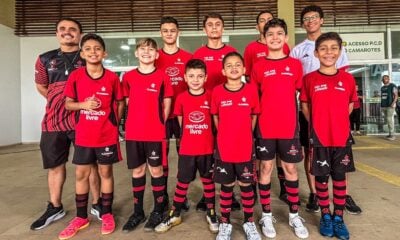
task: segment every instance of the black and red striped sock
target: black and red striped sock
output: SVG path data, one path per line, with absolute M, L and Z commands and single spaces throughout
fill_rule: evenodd
M 271 213 L 271 208 L 270 203 L 271 205 L 270 191 L 271 187 L 271 183 L 267 184 L 263 184 L 259 183 L 258 185 L 259 189 L 260 202 L 262 206 L 262 211 L 265 213 Z
M 249 186 L 240 186 L 241 194 L 241 202 L 243 207 L 244 217 L 244 222 L 254 222 L 253 214 L 254 210 L 254 193 L 252 185 L 247 185 Z
M 132 190 L 133 194 L 134 210 L 135 213 L 144 214 L 143 205 L 144 194 L 146 183 L 146 177 L 144 174 L 144 176 L 137 178 L 132 178 Z
M 336 180 L 332 179 L 333 181 L 333 198 L 334 210 L 334 214 L 339 216 L 343 216 L 343 211 L 345 207 L 346 197 L 346 181 L 344 176 L 343 179 Z
M 84 193 L 86 194 L 76 194 L 75 200 L 76 204 L 77 213 L 77 217 L 84 218 L 84 219 L 88 218 L 87 209 L 88 203 L 89 193 Z
M 189 185 L 189 183 L 184 183 L 178 180 L 176 186 L 175 192 L 173 200 L 173 209 L 178 216 L 180 213 L 186 197 Z
M 316 176 L 315 179 L 315 185 L 317 194 L 318 202 L 319 205 L 321 210 L 321 215 L 328 214 L 330 214 L 330 203 L 329 198 L 328 183 L 329 177 L 322 177 Z
M 234 186 L 231 186 L 221 185 L 220 200 L 220 207 L 221 215 L 220 222 L 225 223 L 230 223 L 230 217 L 232 201 L 233 191 Z
M 290 213 L 296 213 L 298 212 L 299 204 L 299 181 L 297 180 L 293 181 L 287 180 L 285 182 L 285 187 L 287 194 L 287 198 L 289 205 L 289 209 Z
M 101 215 L 107 214 L 108 213 L 112 213 L 113 196 L 113 192 L 109 193 L 102 193 L 102 202 Z
M 160 213 L 164 211 L 164 207 L 165 187 L 165 177 L 163 176 L 157 178 L 153 177 L 151 179 L 152 188 L 154 200 L 154 210 L 152 211 L 158 212 Z
M 201 179 L 203 186 L 203 194 L 205 198 L 205 202 L 207 207 L 207 209 L 214 209 L 215 207 L 215 185 L 212 179 L 205 178 L 201 178 Z
M 282 167 L 278 167 L 277 165 L 277 175 L 279 180 L 280 188 L 280 195 L 281 195 L 286 193 L 285 183 L 284 185 L 285 181 L 285 176 L 284 171 Z

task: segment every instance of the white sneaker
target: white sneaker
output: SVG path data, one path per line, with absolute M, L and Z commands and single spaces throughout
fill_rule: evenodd
M 276 233 L 273 223 L 276 223 L 276 221 L 274 217 L 273 218 L 272 213 L 262 213 L 262 217 L 259 222 L 260 226 L 261 224 L 262 233 L 268 238 L 274 238 L 276 237 Z
M 218 233 L 219 229 L 219 225 L 217 217 L 213 208 L 206 216 L 206 220 L 209 226 L 209 230 L 213 233 Z
M 167 231 L 173 227 L 174 226 L 179 225 L 182 221 L 181 216 L 176 216 L 172 215 L 173 212 L 165 218 L 164 217 L 163 221 L 154 228 L 155 232 L 159 233 L 163 233 Z
M 261 240 L 261 237 L 257 230 L 256 225 L 255 226 L 254 222 L 247 222 L 243 224 L 243 228 L 245 233 L 246 233 L 246 239 L 249 240 Z
M 219 225 L 219 231 L 217 237 L 216 235 L 216 240 L 230 240 L 231 238 L 232 229 L 232 225 L 229 223 L 222 223 L 220 224 Z
M 293 227 L 295 233 L 298 238 L 304 239 L 309 237 L 309 234 L 307 228 L 302 223 L 306 221 L 298 215 L 296 215 L 292 217 L 289 217 L 289 224 L 292 228 Z

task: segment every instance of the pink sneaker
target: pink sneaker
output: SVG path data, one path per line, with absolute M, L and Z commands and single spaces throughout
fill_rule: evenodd
M 101 233 L 104 235 L 112 233 L 115 229 L 115 223 L 113 215 L 111 213 L 107 213 L 107 214 L 102 215 L 102 222 Z
M 58 236 L 60 240 L 63 240 L 72 238 L 78 231 L 87 227 L 88 225 L 89 227 L 89 221 L 86 217 L 86 219 L 78 217 L 75 217 L 63 231 Z

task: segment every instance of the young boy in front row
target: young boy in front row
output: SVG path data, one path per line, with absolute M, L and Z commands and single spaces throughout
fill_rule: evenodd
M 126 148 L 128 169 L 132 169 L 132 184 L 134 203 L 134 212 L 123 227 L 123 232 L 128 232 L 134 229 L 146 219 L 144 212 L 143 205 L 144 194 L 146 183 L 146 168 L 148 167 L 151 177 L 151 182 L 154 200 L 154 208 L 149 218 L 144 227 L 144 231 L 152 231 L 163 220 L 163 213 L 166 206 L 165 195 L 165 179 L 163 176 L 163 159 L 166 148 L 165 141 L 165 123 L 169 114 L 173 92 L 169 77 L 160 69 L 156 69 L 155 62 L 158 57 L 157 43 L 152 38 L 146 38 L 139 41 L 136 46 L 135 56 L 139 59 L 139 67 L 123 75 L 123 86 L 124 94 L 127 98 L 128 106 L 128 113 L 126 123 Z
M 102 221 L 101 234 L 109 234 L 113 232 L 115 228 L 115 223 L 112 211 L 114 181 L 113 176 L 113 164 L 121 160 L 120 150 L 119 146 L 118 123 L 122 115 L 124 104 L 119 77 L 112 72 L 105 69 L 102 65 L 102 60 L 106 55 L 105 48 L 105 44 L 102 38 L 95 34 L 86 34 L 81 41 L 81 55 L 86 61 L 86 67 L 77 69 L 69 77 L 64 92 L 66 99 L 65 106 L 67 110 L 78 111 L 79 119 L 76 124 L 76 138 L 73 162 L 76 166 L 76 193 L 75 198 L 77 211 L 77 215 L 59 235 L 59 239 L 68 239 L 72 237 L 80 230 L 88 226 L 89 222 L 87 211 L 89 188 L 89 176 L 91 171 L 92 165 L 98 163 L 99 174 L 101 178 L 102 211 L 101 213 Z
M 230 214 L 231 210 L 233 189 L 237 180 L 240 187 L 244 218 L 243 228 L 246 234 L 247 240 L 262 240 L 258 232 L 253 218 L 254 194 L 252 184 L 256 177 L 254 159 L 255 161 L 253 138 L 253 131 L 259 111 L 259 106 L 258 93 L 255 86 L 241 82 L 241 79 L 245 72 L 244 61 L 241 55 L 236 52 L 230 52 L 223 59 L 223 68 L 222 73 L 227 78 L 227 82 L 214 88 L 212 95 L 211 111 L 217 131 L 216 149 L 214 156 L 215 160 L 214 171 L 214 181 L 221 184 L 220 201 L 220 207 L 221 215 L 219 228 L 219 232 L 216 238 L 218 240 L 227 240 L 231 239 L 232 227 L 230 223 Z
M 186 64 L 184 77 L 189 89 L 178 96 L 175 103 L 174 113 L 177 117 L 182 130 L 182 135 L 181 144 L 179 152 L 177 183 L 172 208 L 162 223 L 155 228 L 155 232 L 166 232 L 172 227 L 181 223 L 181 218 L 180 213 L 183 208 L 189 185 L 195 178 L 198 169 L 204 190 L 204 195 L 207 208 L 206 220 L 208 223 L 210 231 L 214 233 L 218 232 L 218 222 L 215 210 L 215 186 L 212 177 L 212 169 L 214 162 L 212 155 L 214 146 L 214 140 L 212 130 L 212 120 L 210 112 L 211 92 L 205 89 L 204 85 L 207 79 L 206 66 L 202 60 L 196 59 L 192 59 Z
M 355 171 L 351 147 L 352 139 L 349 128 L 349 115 L 352 111 L 353 103 L 358 100 L 355 88 L 355 81 L 351 74 L 344 71 L 339 71 L 336 67 L 336 62 L 340 55 L 342 47 L 342 40 L 337 33 L 330 32 L 325 33 L 318 37 L 315 44 L 315 56 L 320 60 L 320 69 L 304 76 L 304 84 L 301 92 L 300 99 L 302 102 L 302 110 L 310 125 L 310 139 L 313 145 L 311 168 L 311 173 L 315 176 L 318 201 L 321 211 L 321 216 L 319 230 L 321 235 L 330 237 L 335 236 L 340 239 L 349 239 L 349 233 L 343 219 L 343 211 L 345 207 L 346 195 L 346 172 Z M 331 216 L 328 187 L 329 174 L 332 177 L 334 210 Z

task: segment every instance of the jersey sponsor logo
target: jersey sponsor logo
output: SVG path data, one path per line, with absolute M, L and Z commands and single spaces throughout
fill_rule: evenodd
M 327 84 L 322 84 L 314 86 L 314 90 L 315 92 L 327 90 L 328 88 Z
M 346 154 L 342 160 L 341 159 L 340 164 L 347 166 L 348 166 L 350 162 L 350 158 L 348 154 Z
M 335 86 L 336 91 L 337 90 L 343 91 L 347 90 L 343 87 L 343 83 L 340 81 L 336 84 L 339 86 Z
M 231 100 L 224 100 L 222 101 L 221 101 L 220 105 L 221 107 L 225 107 L 232 106 L 233 105 L 233 101 Z
M 266 52 L 261 52 L 256 54 L 256 58 L 259 58 L 266 57 Z
M 285 69 L 285 71 L 280 74 L 284 75 L 293 76 L 293 74 L 294 73 L 290 72 L 290 70 L 289 66 L 286 66 Z
M 178 68 L 174 66 L 166 68 L 165 72 L 168 76 L 172 77 L 177 76 L 180 72 Z
M 101 92 L 96 92 L 96 94 L 101 95 L 108 96 L 109 94 L 110 93 L 106 92 L 106 87 L 102 86 L 104 87 L 101 87 Z
M 155 83 L 151 83 L 150 86 L 150 88 L 145 89 L 150 92 L 159 92 L 157 91 L 159 90 L 155 89 L 156 85 Z
M 260 152 L 264 152 L 268 153 L 269 152 L 267 148 L 264 146 L 257 146 L 257 150 Z
M 187 124 L 185 125 L 185 129 L 188 129 L 190 134 L 195 135 L 200 135 L 204 132 L 202 131 L 209 129 L 209 127 L 207 123 L 199 124 L 199 123 L 203 122 L 205 119 L 206 118 L 204 113 L 199 111 L 194 111 L 189 114 L 189 120 L 195 124 Z
M 325 167 L 323 166 L 329 167 L 329 165 L 327 161 L 328 160 L 320 161 L 317 160 L 316 162 L 318 162 L 316 163 L 320 165 L 320 167 Z
M 246 167 L 244 167 L 243 172 L 241 175 L 243 178 L 248 179 L 252 177 L 253 177 L 253 173 L 249 172 L 248 168 Z
M 249 106 L 249 103 L 245 102 L 247 101 L 246 97 L 242 97 L 241 101 L 242 99 L 242 102 L 238 103 L 238 106 Z
M 109 148 L 110 147 L 105 147 L 104 150 L 105 151 L 100 154 L 103 156 L 107 156 L 107 157 L 113 154 L 112 150 L 111 152 Z
M 200 108 L 205 109 L 210 109 L 209 103 L 206 99 L 206 101 L 204 101 L 204 105 L 201 105 Z
M 177 65 L 181 65 L 185 63 L 183 62 L 181 62 L 183 61 L 179 58 L 177 58 L 177 62 L 176 60 L 174 64 Z
M 151 156 L 147 157 L 152 160 L 156 160 L 160 158 L 158 154 L 153 150 L 151 153 Z
M 300 152 L 295 148 L 297 147 L 292 144 L 289 151 L 288 150 L 287 154 L 294 156 L 298 154 Z
M 216 168 L 219 173 L 224 173 L 222 174 L 228 175 L 228 174 L 225 168 L 219 167 Z
M 205 117 L 204 113 L 199 111 L 194 111 L 189 114 L 189 120 L 194 123 L 199 123 L 203 121 L 204 121 Z
M 270 70 L 264 72 L 264 77 L 273 76 L 271 75 L 276 75 L 276 70 L 274 69 Z
M 53 71 L 57 70 L 57 66 L 56 68 L 57 64 L 57 60 L 56 59 L 52 59 L 49 63 L 50 66 L 49 67 L 47 70 L 49 71 Z

